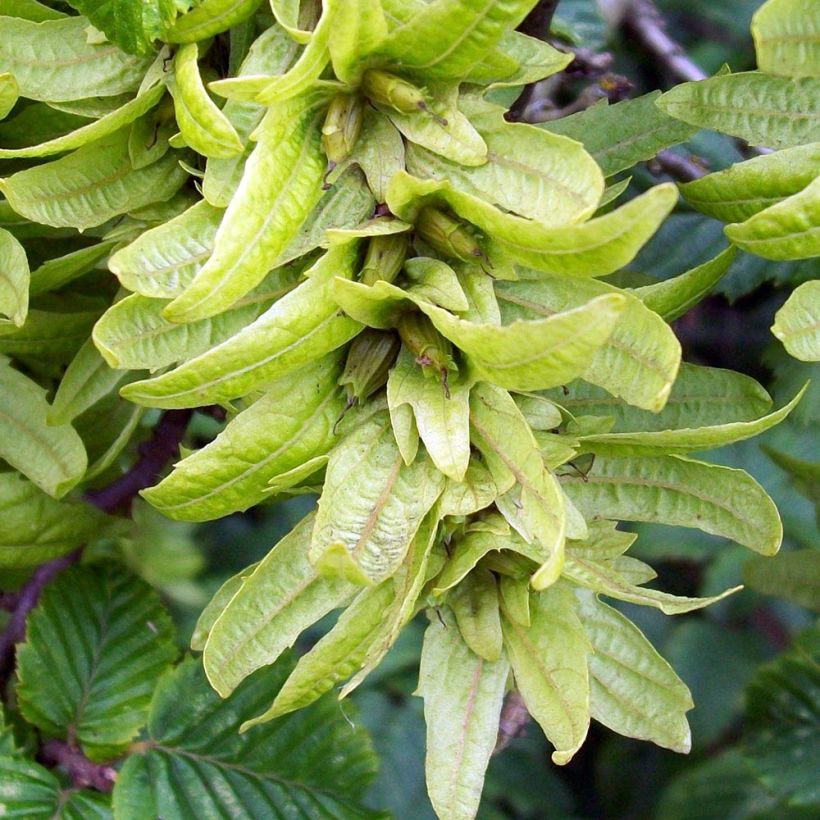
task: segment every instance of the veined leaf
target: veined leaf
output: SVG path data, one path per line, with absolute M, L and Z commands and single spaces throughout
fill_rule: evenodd
M 201 0 L 194 8 L 179 17 L 163 35 L 164 41 L 172 43 L 193 43 L 204 40 L 223 31 L 226 31 L 250 17 L 256 10 L 263 0 Z
M 444 478 L 426 457 L 419 457 L 409 466 L 404 463 L 395 441 L 387 413 L 379 413 L 349 434 L 331 454 L 310 547 L 310 560 L 323 571 L 348 573 L 362 583 L 375 584 L 394 574 L 401 563 L 422 521 L 443 490 Z
M 499 590 L 496 578 L 491 571 L 485 568 L 478 568 L 469 574 L 450 593 L 446 599 L 455 616 L 462 639 L 473 653 L 479 657 L 494 663 L 501 659 L 503 642 L 499 604 L 500 606 Z
M 297 814 L 323 820 L 338 818 L 376 818 L 381 815 L 367 809 L 359 802 L 376 769 L 376 761 L 364 730 L 350 727 L 332 701 L 241 735 L 237 733 L 244 718 L 262 708 L 285 679 L 291 664 L 282 663 L 260 672 L 239 687 L 229 700 L 222 700 L 209 687 L 199 662 L 189 658 L 160 681 L 151 703 L 146 742 L 129 757 L 119 774 L 114 799 L 116 816 L 136 817 L 150 805 L 152 813 L 170 820 L 213 815 L 226 817 L 239 812 L 252 816 Z
M 147 406 L 174 407 L 193 407 L 246 395 L 257 386 L 293 372 L 344 344 L 359 332 L 361 325 L 340 314 L 328 291 L 328 281 L 333 276 L 352 275 L 356 252 L 355 243 L 329 250 L 308 272 L 308 279 L 278 301 L 257 320 L 226 341 L 159 377 L 127 386 L 122 392 L 126 398 Z
M 427 377 L 408 351 L 403 348 L 395 365 L 390 373 L 387 386 L 388 406 L 392 409 L 406 403 L 412 407 L 419 434 L 432 461 L 442 473 L 455 481 L 461 481 L 464 477 L 470 457 L 469 414 L 469 400 L 470 384 L 459 379 L 450 379 L 447 395 L 444 385 L 437 379 Z
M 259 286 L 237 302 L 234 307 L 214 317 L 181 325 L 170 322 L 162 316 L 166 301 L 133 294 L 114 304 L 98 321 L 93 330 L 94 341 L 110 367 L 154 370 L 202 354 L 214 346 L 223 343 L 259 317 L 271 304 L 294 288 L 301 271 L 297 267 L 286 267 L 272 272 Z
M 637 627 L 618 611 L 598 601 L 595 595 L 578 593 L 578 612 L 593 650 L 589 657 L 589 669 L 591 689 L 591 714 L 594 719 L 624 736 L 650 741 L 678 752 L 687 753 L 691 746 L 691 735 L 685 713 L 694 706 L 688 689 L 671 667 L 656 651 Z
M 25 249 L 9 231 L 0 228 L 0 279 L 0 327 L 8 322 L 18 327 L 24 324 L 28 311 L 30 272 Z
M 820 9 L 810 0 L 771 0 L 759 8 L 752 19 L 751 27 L 759 69 L 764 72 L 791 77 L 820 77 Z
M 462 639 L 452 614 L 445 607 L 442 611 L 443 624 L 433 615 L 425 633 L 417 694 L 424 698 L 427 729 L 426 777 L 429 796 L 438 816 L 444 820 L 468 820 L 476 816 L 481 796 L 485 773 L 497 738 L 500 714 L 510 665 L 504 658 L 491 663 L 474 654 Z
M 725 222 L 741 222 L 769 207 L 803 190 L 816 178 L 820 155 L 820 141 L 786 149 L 738 163 L 722 171 L 709 174 L 698 180 L 681 185 L 681 192 L 688 203 L 701 212 Z
M 25 644 L 18 648 L 19 700 L 24 717 L 49 735 L 70 736 L 77 739 L 88 757 L 106 761 L 122 751 L 143 725 L 157 677 L 167 669 L 176 654 L 173 624 L 155 592 L 133 575 L 118 568 L 71 568 L 48 586 L 28 621 Z
M 366 107 L 363 114 L 361 133 L 348 160 L 354 162 L 361 168 L 367 178 L 367 182 L 378 202 L 386 202 L 388 184 L 395 173 L 404 169 L 405 163 L 405 150 L 401 135 L 389 118 L 372 108 Z
M 211 684 L 222 697 L 227 697 L 246 677 L 259 668 L 273 663 L 296 639 L 303 630 L 332 610 L 348 601 L 356 591 L 356 586 L 342 579 L 320 577 L 308 561 L 308 546 L 315 516 L 309 515 L 278 543 L 244 582 L 211 627 L 203 657 L 205 671 Z
M 207 157 L 228 158 L 242 154 L 244 147 L 242 141 L 229 120 L 208 96 L 201 78 L 198 65 L 199 51 L 196 42 L 191 42 L 181 46 L 174 56 L 174 71 L 169 87 L 174 98 L 176 119 L 186 144 L 199 153 Z
M 7 360 L 0 359 L 0 391 L 5 398 L 0 413 L 0 457 L 25 475 L 44 491 L 56 498 L 64 495 L 81 480 L 87 465 L 86 453 L 80 438 L 69 424 L 48 427 L 46 419 L 49 408 L 45 395 L 45 390 L 22 373 L 12 368 Z
M 89 272 L 107 256 L 116 243 L 115 241 L 103 240 L 60 257 L 49 259 L 32 272 L 29 293 L 30 297 L 59 289 L 65 285 Z
M 505 647 L 511 664 L 516 686 L 529 712 L 538 723 L 555 748 L 551 758 L 558 766 L 568 763 L 586 738 L 590 717 L 590 687 L 587 667 L 591 646 L 577 614 L 572 593 L 566 585 L 558 585 L 530 597 L 531 625 L 527 628 L 505 617 L 503 621 Z
M 16 472 L 0 473 L 0 568 L 22 568 L 33 567 L 64 554 L 89 541 L 107 535 L 110 519 L 88 504 L 56 501 Z
M 638 537 L 636 534 L 619 530 L 616 527 L 617 522 L 598 519 L 589 523 L 587 539 L 569 541 L 567 545 L 568 553 L 595 561 L 609 561 L 620 557 L 628 550 Z
M 380 0 L 346 0 L 341 6 L 342 12 L 334 18 L 333 31 L 328 43 L 331 60 L 335 76 L 345 83 L 351 85 L 358 84 L 367 55 L 379 47 L 387 36 L 387 23 Z
M 659 431 L 680 428 L 694 428 L 754 420 L 769 410 L 772 403 L 771 398 L 761 385 L 752 378 L 732 371 L 693 365 L 683 362 L 664 408 L 657 413 L 631 407 L 614 398 L 601 388 L 579 381 L 568 386 L 566 394 L 561 388 L 545 391 L 544 395 L 571 413 L 578 415 L 611 416 L 614 421 L 614 430 L 618 432 L 634 432 Z
M 657 103 L 667 114 L 696 126 L 710 128 L 744 139 L 753 144 L 764 144 L 774 148 L 786 148 L 820 140 L 820 79 L 807 77 L 801 78 L 780 77 L 756 72 L 745 72 L 736 74 L 717 76 L 703 81 L 683 83 L 662 95 Z
M 173 472 L 159 484 L 141 493 L 150 503 L 169 517 L 180 520 L 210 520 L 249 508 L 269 496 L 269 481 L 328 451 L 335 439 L 333 428 L 344 409 L 344 398 L 336 383 L 340 370 L 338 355 L 331 355 L 268 386 L 266 393 L 229 423 L 213 442 L 177 463 Z
M 314 15 L 313 19 L 307 19 L 315 14 L 316 9 L 308 6 L 302 7 L 301 0 L 271 0 L 270 4 L 272 12 L 276 21 L 288 34 L 296 42 L 302 44 L 308 43 L 313 35 L 312 28 L 316 21 Z
M 731 246 L 714 258 L 671 279 L 634 289 L 635 295 L 651 310 L 668 322 L 674 321 L 685 313 L 709 293 L 717 282 L 726 274 L 735 257 L 735 248 Z
M 99 317 L 103 304 L 91 302 L 83 304 L 67 305 L 68 311 L 31 309 L 23 326 L 19 328 L 0 326 L 0 355 L 45 357 L 52 362 L 67 363 L 71 360 L 88 337 L 95 322 Z M 62 307 L 56 301 L 46 305 L 50 307 Z
M 806 392 L 807 383 L 790 402 L 775 412 L 753 421 L 739 422 L 701 427 L 647 432 L 626 432 L 593 434 L 579 437 L 580 446 L 598 454 L 625 455 L 659 455 L 676 453 L 683 454 L 695 451 L 709 450 L 753 437 L 778 424 L 788 416 Z
M 324 167 L 324 156 L 321 147 L 320 114 L 315 109 L 315 99 L 308 97 L 271 108 L 263 121 L 259 140 L 246 164 L 242 179 L 217 231 L 213 253 L 187 289 L 168 306 L 166 316 L 172 321 L 185 322 L 208 317 L 227 308 L 261 281 L 298 230 L 321 196 L 320 185 Z
M 743 471 L 669 455 L 654 457 L 597 457 L 585 478 L 568 474 L 562 477 L 562 484 L 569 497 L 586 516 L 625 520 L 654 522 L 693 528 L 728 538 L 765 555 L 776 554 L 782 539 L 782 525 L 774 503 L 756 481 Z
M 815 612 L 820 611 L 820 551 L 813 549 L 804 549 L 780 554 L 773 558 L 756 558 L 743 564 L 743 580 L 750 587 L 760 593 L 786 599 Z
M 730 224 L 725 227 L 726 234 L 731 241 L 745 251 L 773 260 L 805 259 L 820 256 L 820 175 L 801 191 L 759 212 L 741 223 Z
M 393 26 L 388 36 L 376 53 L 378 57 L 410 74 L 417 73 L 426 79 L 464 79 L 498 42 L 504 32 L 515 28 L 532 6 L 531 0 L 505 0 L 489 3 L 484 0 L 435 0 L 428 4 L 418 4 L 407 9 L 406 16 L 397 26 Z
M 9 72 L 5 72 L 0 75 L 0 120 L 4 119 L 11 111 L 16 104 L 19 98 L 19 87 L 13 75 Z
M 771 329 L 773 334 L 781 341 L 788 352 L 796 358 L 805 361 L 820 361 L 820 281 L 814 280 L 800 285 L 790 296 L 786 303 L 775 315 L 775 321 Z
M 89 22 L 86 18 L 74 16 L 38 22 L 12 17 L 2 17 L 3 37 L 0 46 L 0 65 L 15 76 L 21 95 L 29 99 L 57 102 L 109 96 L 137 89 L 152 59 L 131 56 L 110 42 L 90 43 L 86 35 Z
M 126 127 L 96 142 L 87 144 L 65 157 L 16 173 L 0 182 L 0 188 L 15 211 L 31 220 L 56 227 L 74 227 L 81 230 L 102 224 L 113 217 L 151 203 L 169 199 L 183 184 L 188 176 L 178 164 L 176 155 L 169 154 L 153 164 L 138 170 L 132 169 L 128 148 L 130 129 Z
M 620 299 L 619 312 L 615 317 L 614 327 L 594 350 L 579 374 L 582 379 L 605 388 L 609 392 L 640 408 L 657 411 L 664 407 L 678 371 L 681 354 L 680 344 L 667 324 L 635 297 L 612 286 L 594 279 L 572 279 L 565 277 L 541 275 L 539 280 L 497 284 L 496 291 L 505 321 L 530 320 L 545 316 L 551 318 L 568 315 L 600 303 L 607 298 Z
M 442 517 L 449 516 L 469 515 L 484 509 L 493 503 L 498 494 L 498 489 L 492 476 L 485 466 L 475 458 L 471 458 L 466 472 L 463 478 L 459 481 L 448 479 L 439 502 L 439 509 Z
M 37 0 L 0 0 L 0 15 L 5 16 L 14 17 L 39 22 L 64 18 L 68 16 L 66 13 L 49 7 Z
M 661 150 L 685 141 L 695 134 L 697 128 L 677 120 L 660 110 L 655 104 L 661 92 L 655 91 L 637 98 L 610 105 L 604 100 L 584 110 L 569 116 L 539 124 L 539 128 L 580 141 L 593 157 L 607 177 L 634 166 L 638 162 L 649 160 Z
M 520 32 L 507 30 L 502 36 L 497 50 L 489 53 L 490 63 L 498 59 L 502 63 L 511 58 L 518 63 L 518 68 L 508 75 L 506 66 L 496 73 L 490 88 L 505 87 L 529 84 L 562 71 L 572 61 L 572 57 L 537 38 L 528 36 Z M 488 76 L 486 71 L 482 72 L 482 63 L 472 70 L 479 77 Z M 488 66 L 490 74 L 496 70 Z

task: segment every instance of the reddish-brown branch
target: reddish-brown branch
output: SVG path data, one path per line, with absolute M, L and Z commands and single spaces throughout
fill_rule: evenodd
M 44 742 L 39 751 L 38 757 L 41 762 L 50 767 L 60 767 L 64 769 L 75 787 L 90 787 L 102 792 L 109 792 L 113 789 L 117 776 L 117 771 L 110 765 L 95 763 L 87 759 L 80 749 L 70 745 L 64 741 L 55 739 Z
M 516 690 L 508 692 L 501 713 L 496 744 L 492 755 L 498 754 L 508 747 L 514 738 L 523 735 L 530 718 L 530 716 L 522 697 Z

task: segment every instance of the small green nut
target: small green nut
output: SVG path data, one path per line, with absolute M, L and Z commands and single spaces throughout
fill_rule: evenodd
M 406 234 L 392 234 L 372 237 L 369 242 L 359 278 L 363 284 L 372 285 L 378 281 L 393 282 L 402 268 L 409 246 L 409 241 Z
M 447 398 L 450 398 L 449 383 L 449 371 L 459 370 L 453 358 L 453 345 L 432 324 L 428 318 L 419 313 L 412 312 L 403 315 L 399 320 L 397 328 L 402 342 L 415 358 L 416 363 L 420 365 L 425 376 L 433 376 L 440 378 Z
M 411 113 L 429 110 L 423 93 L 418 87 L 398 76 L 382 70 L 373 69 L 365 72 L 362 79 L 361 88 L 363 94 L 376 104 L 391 107 L 397 111 L 404 113 Z
M 443 210 L 433 206 L 425 206 L 420 212 L 416 221 L 416 234 L 435 250 L 445 256 L 468 262 L 474 262 L 478 259 L 485 259 L 485 255 L 479 244 L 466 225 Z
M 349 407 L 356 403 L 361 404 L 386 384 L 389 372 L 395 362 L 402 343 L 393 331 L 386 332 L 368 328 L 355 338 L 349 349 L 344 371 L 339 380 L 339 384 L 347 389 Z

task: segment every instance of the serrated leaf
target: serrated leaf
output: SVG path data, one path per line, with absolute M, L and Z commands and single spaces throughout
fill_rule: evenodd
M 216 234 L 213 253 L 183 294 L 177 297 L 166 310 L 166 316 L 173 321 L 184 322 L 211 316 L 227 308 L 261 281 L 301 226 L 321 195 L 320 185 L 324 169 L 324 155 L 321 148 L 320 112 L 316 112 L 316 99 L 309 96 L 268 109 L 257 144 L 247 161 L 241 182 L 228 207 Z
M 102 139 L 84 146 L 64 157 L 17 173 L 0 182 L 0 188 L 15 211 L 31 220 L 55 227 L 74 227 L 82 230 L 102 224 L 115 216 L 154 202 L 167 200 L 178 190 L 187 178 L 175 155 L 169 154 L 151 165 L 138 170 L 132 169 L 128 149 L 130 129 L 126 127 Z
M 20 328 L 24 324 L 28 311 L 30 272 L 25 249 L 9 231 L 0 228 L 0 289 L 0 326 L 9 322 Z
M 80 438 L 70 425 L 48 426 L 46 419 L 49 408 L 47 403 L 45 390 L 22 373 L 12 368 L 7 360 L 0 359 L 0 393 L 3 397 L 3 406 L 0 412 L 0 457 L 24 474 L 40 488 L 55 498 L 61 497 L 81 480 L 87 465 L 86 453 Z
M 785 149 L 735 164 L 724 170 L 706 175 L 700 179 L 680 185 L 681 192 L 688 203 L 702 213 L 725 222 L 740 222 L 792 195 L 800 192 L 815 179 L 820 158 L 820 143 L 816 143 Z
M 805 361 L 820 361 L 820 280 L 814 280 L 800 285 L 790 296 L 786 303 L 775 315 L 775 322 L 770 330 L 781 341 L 788 352 L 796 358 Z
M 56 501 L 20 475 L 14 472 L 0 473 L 0 562 L 0 566 L 7 568 L 22 568 L 33 567 L 64 554 L 89 541 L 105 535 L 112 520 L 88 504 Z
M 47 817 L 56 820 L 108 820 L 112 818 L 109 796 L 89 789 L 65 788 L 57 777 L 51 771 L 31 760 L 2 756 L 0 760 L 0 782 L 4 783 L 0 797 L 0 810 L 9 817 Z
M 618 611 L 600 602 L 592 594 L 578 594 L 578 612 L 593 650 L 589 657 L 589 669 L 591 689 L 590 713 L 594 719 L 624 736 L 651 741 L 665 748 L 684 753 L 691 749 L 691 734 L 685 714 L 693 705 L 689 690 L 636 626 Z
M 27 623 L 26 642 L 17 648 L 20 708 L 27 720 L 49 735 L 74 737 L 93 760 L 106 760 L 122 752 L 143 725 L 157 678 L 167 669 L 176 654 L 173 624 L 155 592 L 134 576 L 118 567 L 70 568 L 46 588 Z
M 808 0 L 770 0 L 759 8 L 752 19 L 752 29 L 758 66 L 761 71 L 790 77 L 801 76 L 820 77 L 820 12 L 816 4 Z
M 356 586 L 342 579 L 320 577 L 308 560 L 308 549 L 315 516 L 310 514 L 276 545 L 245 580 L 211 627 L 205 647 L 203 658 L 205 671 L 211 684 L 225 698 L 246 678 L 258 668 L 272 664 L 296 639 L 303 630 L 332 610 L 348 601 L 356 591 Z
M 555 748 L 551 758 L 558 766 L 568 763 L 586 738 L 590 717 L 590 692 L 587 666 L 591 647 L 575 609 L 574 599 L 570 590 L 563 586 L 554 586 L 547 590 L 531 596 L 531 626 L 525 628 L 504 616 L 503 621 L 505 647 L 511 664 L 516 686 L 529 712 L 538 723 Z
M 592 279 L 571 279 L 564 277 L 542 275 L 539 280 L 497 284 L 496 291 L 505 321 L 520 319 L 531 320 L 539 316 L 554 317 L 581 310 L 580 306 L 597 304 L 605 298 L 620 299 L 620 310 L 613 329 L 591 355 L 579 374 L 582 379 L 605 388 L 609 392 L 642 409 L 658 411 L 664 407 L 678 372 L 681 354 L 680 344 L 667 324 L 635 297 L 608 284 Z
M 344 410 L 344 396 L 335 383 L 341 371 L 339 357 L 335 353 L 268 386 L 264 395 L 230 422 L 214 441 L 177 463 L 173 472 L 160 483 L 142 493 L 151 504 L 169 517 L 179 520 L 210 520 L 246 509 L 269 497 L 269 481 L 327 452 L 335 441 L 334 426 Z
M 328 281 L 332 276 L 352 275 L 356 254 L 355 244 L 330 249 L 308 272 L 308 279 L 278 301 L 257 320 L 223 343 L 181 365 L 171 372 L 150 380 L 134 383 L 123 389 L 122 396 L 145 406 L 176 407 L 193 407 L 246 395 L 259 385 L 289 374 L 339 347 L 356 335 L 361 327 L 358 323 L 340 314 L 328 291 Z
M 89 21 L 85 18 L 76 16 L 38 22 L 13 17 L 3 18 L 3 37 L 0 43 L 0 65 L 15 76 L 21 95 L 29 99 L 56 102 L 110 96 L 137 89 L 152 59 L 131 56 L 110 43 L 89 43 L 87 36 Z
M 361 728 L 353 729 L 345 722 L 337 706 L 330 701 L 241 735 L 237 733 L 243 718 L 263 708 L 288 674 L 290 663 L 280 663 L 244 682 L 229 700 L 222 700 L 210 690 L 199 662 L 189 658 L 159 682 L 149 712 L 148 739 L 140 751 L 130 756 L 120 772 L 114 795 L 115 813 L 121 817 L 139 816 L 150 805 L 151 812 L 168 820 L 240 813 L 247 816 L 280 815 L 304 815 L 323 820 L 334 818 L 376 818 L 380 814 L 364 808 L 360 800 L 375 771 L 375 759 L 367 736 Z
M 697 128 L 676 120 L 660 110 L 655 104 L 661 92 L 655 91 L 630 100 L 625 100 L 610 106 L 604 99 L 584 110 L 566 117 L 540 124 L 540 128 L 572 138 L 582 143 L 598 164 L 606 177 L 632 167 L 639 162 L 649 160 L 662 150 L 687 140 L 696 133 Z
M 387 386 L 388 404 L 392 412 L 393 408 L 406 404 L 412 407 L 419 434 L 432 461 L 442 473 L 455 481 L 461 481 L 464 477 L 470 457 L 469 416 L 469 399 L 470 385 L 458 379 L 449 379 L 448 396 L 443 385 L 439 380 L 427 377 L 409 352 L 403 348 L 396 363 L 390 373 Z
M 485 773 L 497 738 L 499 721 L 510 665 L 505 658 L 490 662 L 475 655 L 462 639 L 452 614 L 445 607 L 442 611 L 443 624 L 436 616 L 431 616 L 425 635 L 420 665 L 418 693 L 424 700 L 427 729 L 426 777 L 429 796 L 438 816 L 444 820 L 468 820 L 475 817 L 481 797 Z
M 182 15 L 165 31 L 163 38 L 167 43 L 192 43 L 203 40 L 234 27 L 251 16 L 261 4 L 262 0 L 199 0 L 194 8 Z
M 728 224 L 725 229 L 727 237 L 736 245 L 746 251 L 768 259 L 779 260 L 803 259 L 820 256 L 820 176 L 801 191 L 757 213 L 741 223 Z
M 804 549 L 777 555 L 772 558 L 757 558 L 743 564 L 743 580 L 749 587 L 762 594 L 782 598 L 815 611 L 820 611 L 820 551 L 813 549 Z
M 778 551 L 782 537 L 782 525 L 774 503 L 756 481 L 743 471 L 669 455 L 653 457 L 597 457 L 585 478 L 569 473 L 561 477 L 563 488 L 582 513 L 589 517 L 652 522 L 695 528 L 727 538 L 768 556 Z
M 645 432 L 592 434 L 578 437 L 581 447 L 599 454 L 626 455 L 659 455 L 676 453 L 683 454 L 695 451 L 709 450 L 753 437 L 778 424 L 789 415 L 806 392 L 808 383 L 788 403 L 778 410 L 754 421 L 740 422 L 696 428 L 681 428 L 674 430 Z
M 813 78 L 790 78 L 755 72 L 742 73 L 718 76 L 702 81 L 684 83 L 665 93 L 657 102 L 663 111 L 676 118 L 697 126 L 709 128 L 744 139 L 753 144 L 762 144 L 775 148 L 784 148 L 818 141 L 820 137 L 820 80 Z
M 379 413 L 348 435 L 331 454 L 310 547 L 310 560 L 319 567 L 327 560 L 325 553 L 344 550 L 351 564 L 351 571 L 357 570 L 363 583 L 378 583 L 397 571 L 424 517 L 443 490 L 444 478 L 427 457 L 419 457 L 409 466 L 404 463 L 395 441 L 387 413 Z

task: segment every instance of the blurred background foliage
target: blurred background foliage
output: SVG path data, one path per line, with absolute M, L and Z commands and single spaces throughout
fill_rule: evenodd
M 763 436 L 709 454 L 710 460 L 749 470 L 774 498 L 784 519 L 785 539 L 780 556 L 764 560 L 723 540 L 697 532 L 641 525 L 633 554 L 657 568 L 661 587 L 682 595 L 710 595 L 742 582 L 746 590 L 704 611 L 670 618 L 652 609 L 619 604 L 643 630 L 691 688 L 696 707 L 690 714 L 693 742 L 691 755 L 683 756 L 621 737 L 594 724 L 583 750 L 563 770 L 552 766 L 543 733 L 531 727 L 491 761 L 480 816 L 484 820 L 558 818 L 779 819 L 820 817 L 820 637 L 815 623 L 820 596 L 820 549 L 817 541 L 820 487 L 807 462 L 820 462 L 820 367 L 791 359 L 769 332 L 774 314 L 796 284 L 818 275 L 817 262 L 775 263 L 741 253 L 715 293 L 675 324 L 688 361 L 743 371 L 764 383 L 780 406 L 810 377 L 813 386 L 789 419 Z M 120 545 L 131 567 L 162 591 L 175 616 L 184 648 L 203 605 L 227 577 L 261 558 L 315 503 L 314 496 L 300 496 L 198 527 L 167 521 L 142 502 L 134 512 L 142 527 L 138 542 L 125 537 Z M 433 819 L 424 784 L 424 726 L 421 700 L 414 697 L 423 623 L 421 617 L 403 635 L 387 659 L 352 697 L 381 757 L 380 772 L 371 790 L 370 803 L 401 818 Z M 761 0 L 659 0 L 667 31 L 708 74 L 727 64 L 735 71 L 755 68 L 749 24 Z M 591 55 L 611 54 L 609 72 L 629 81 L 622 94 L 634 96 L 674 84 L 622 27 L 612 26 L 595 0 L 561 0 L 552 26 L 553 36 Z M 621 278 L 626 285 L 668 278 L 716 255 L 726 243 L 721 224 L 681 205 Z M 703 131 L 673 151 L 715 171 L 745 158 L 734 139 Z M 219 425 L 213 418 L 197 413 L 186 443 L 192 447 L 210 441 Z M 560 95 L 556 103 L 566 106 L 595 87 L 582 77 L 546 91 Z M 630 188 L 636 192 L 656 183 L 664 171 L 651 163 L 631 171 Z M 323 633 L 321 624 L 305 637 L 301 650 Z M 605 11 L 617 11 L 618 1 L 601 3 Z

